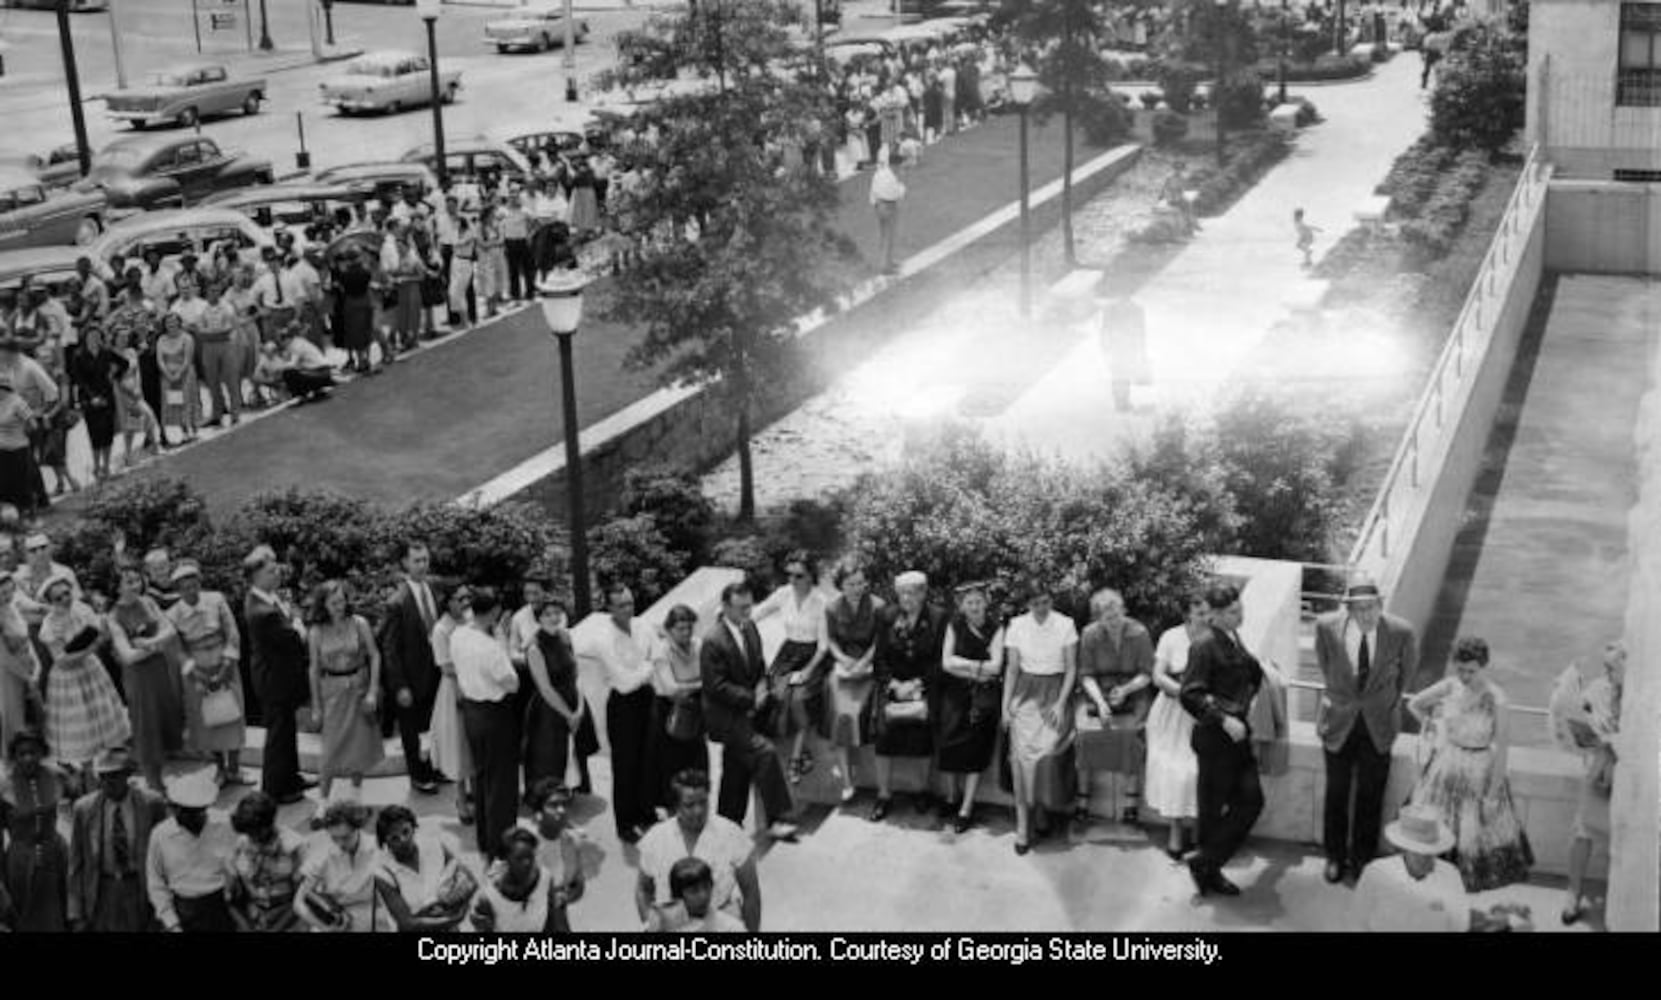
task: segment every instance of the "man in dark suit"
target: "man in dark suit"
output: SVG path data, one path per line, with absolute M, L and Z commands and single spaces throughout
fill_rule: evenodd
M 147 892 L 145 856 L 152 829 L 167 818 L 167 801 L 160 795 L 130 784 L 135 768 L 129 751 L 117 747 L 99 753 L 93 768 L 99 780 L 100 789 L 81 798 L 73 806 L 68 873 L 67 919 L 74 931 L 133 933 L 151 930 L 155 920 Z
M 1244 618 L 1238 589 L 1231 585 L 1219 584 L 1209 587 L 1204 598 L 1212 613 L 1212 632 L 1191 647 L 1180 694 L 1181 704 L 1195 720 L 1191 744 L 1197 759 L 1197 851 L 1187 864 L 1200 894 L 1238 895 L 1241 889 L 1221 874 L 1223 867 L 1243 844 L 1265 805 L 1247 719 L 1254 699 L 1263 682 L 1263 666 L 1242 646 L 1237 632 Z
M 705 721 L 710 738 L 724 746 L 717 814 L 741 825 L 746 815 L 752 781 L 760 795 L 771 838 L 792 840 L 798 827 L 787 820 L 794 806 L 781 760 L 774 745 L 756 731 L 755 716 L 767 705 L 768 685 L 759 631 L 751 619 L 755 597 L 747 581 L 729 584 L 722 590 L 720 616 L 705 638 L 700 653 Z
M 411 786 L 423 794 L 436 793 L 441 777 L 422 754 L 421 737 L 430 724 L 440 674 L 433 656 L 431 633 L 440 611 L 429 581 L 430 555 L 425 543 L 413 540 L 404 542 L 402 562 L 406 577 L 385 610 L 380 638 L 388 700 L 395 713 Z
M 1325 685 L 1316 726 L 1324 747 L 1326 778 L 1324 811 L 1325 877 L 1329 883 L 1359 876 L 1360 870 L 1374 858 L 1380 837 L 1384 795 L 1388 782 L 1393 744 L 1400 729 L 1402 696 L 1417 668 L 1417 637 L 1409 622 L 1383 613 L 1379 588 L 1371 582 L 1356 582 L 1348 588 L 1344 599 L 1347 610 L 1322 617 L 1316 626 L 1316 655 Z M 1352 827 L 1350 796 L 1353 788 L 1355 799 Z
M 260 545 L 245 558 L 242 568 L 249 587 L 245 605 L 251 675 L 262 707 L 266 729 L 262 774 L 262 790 L 284 805 L 297 803 L 315 783 L 300 777 L 296 713 L 308 701 L 308 674 L 309 652 L 303 624 L 290 606 L 276 594 L 281 581 L 281 568 L 271 547 Z

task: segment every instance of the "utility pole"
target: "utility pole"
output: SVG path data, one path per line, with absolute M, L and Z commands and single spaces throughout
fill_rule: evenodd
M 323 51 L 317 4 L 312 0 L 305 0 L 307 13 L 308 29 L 312 54 L 315 60 L 321 61 L 323 57 Z
M 109 10 L 110 27 L 112 40 L 114 61 L 118 89 L 125 89 L 129 86 L 125 68 L 122 34 L 120 23 L 119 12 L 122 0 L 111 0 Z
M 57 0 L 56 17 L 62 51 L 62 55 L 80 171 L 83 178 L 90 170 L 91 154 L 82 104 L 79 78 L 69 17 L 69 0 Z
M 575 76 L 576 64 L 575 60 L 576 28 L 574 17 L 573 0 L 564 0 L 564 34 L 562 60 L 566 82 L 565 89 L 567 102 L 575 102 L 578 98 Z

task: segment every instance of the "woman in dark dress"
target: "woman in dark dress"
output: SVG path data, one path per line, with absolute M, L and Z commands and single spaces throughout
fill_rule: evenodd
M 958 802 L 954 827 L 960 833 L 968 829 L 981 776 L 993 760 L 1001 722 L 1003 655 L 1003 630 L 988 614 L 989 598 L 983 585 L 969 585 L 959 590 L 959 611 L 946 629 L 934 734 L 938 769 L 947 776 L 949 794 Z
M 127 701 L 132 730 L 133 754 L 151 790 L 162 792 L 162 770 L 167 755 L 179 751 L 183 743 L 183 707 L 179 687 L 172 683 L 173 674 L 182 668 L 183 652 L 172 623 L 146 594 L 146 580 L 141 566 L 130 564 L 121 568 L 118 577 L 118 597 L 107 618 L 115 653 L 122 666 L 122 687 Z
M 11 902 L 11 914 L 0 912 L 0 924 L 19 932 L 61 933 L 66 931 L 68 846 L 57 828 L 58 810 L 69 794 L 62 773 L 44 762 L 49 751 L 44 738 L 37 731 L 25 730 L 14 735 L 8 743 L 9 772 L 0 779 L 0 837 L 4 842 L 3 867 L 0 871 L 0 885 Z
M 648 752 L 649 787 L 655 790 L 657 804 L 673 812 L 675 803 L 670 786 L 673 776 L 691 768 L 708 773 L 709 757 L 701 708 L 701 679 L 698 642 L 695 637 L 697 614 L 686 605 L 677 605 L 669 611 L 664 624 L 666 638 L 653 653 L 653 686 L 656 692 L 651 745 Z
M 103 479 L 110 475 L 110 461 L 117 421 L 117 383 L 130 367 L 125 358 L 107 347 L 102 328 L 95 322 L 85 327 L 83 344 L 69 363 L 70 378 L 81 406 L 94 460 L 94 478 Z
M 536 690 L 526 709 L 523 779 L 527 790 L 535 787 L 539 780 L 550 777 L 564 785 L 574 735 L 580 794 L 587 794 L 591 787 L 586 759 L 599 750 L 593 715 L 578 689 L 576 660 L 566 625 L 567 614 L 562 602 L 549 600 L 540 611 L 535 643 L 527 649 L 527 666 Z
M 362 252 L 355 247 L 348 247 L 337 259 L 334 267 L 336 343 L 350 355 L 353 369 L 363 374 L 370 370 L 369 352 L 374 333 L 375 304 L 372 293 L 373 272 L 364 259 Z
M 879 619 L 876 656 L 874 661 L 876 750 L 879 792 L 870 818 L 879 822 L 890 810 L 894 758 L 932 758 L 934 747 L 930 720 L 937 709 L 938 681 L 945 624 L 941 616 L 926 607 L 927 577 L 918 571 L 901 574 L 895 582 L 898 605 L 885 610 Z M 932 787 L 932 774 L 924 787 Z
M 871 741 L 871 705 L 874 682 L 872 678 L 879 614 L 883 603 L 870 594 L 866 571 L 858 562 L 845 562 L 836 569 L 834 582 L 840 594 L 826 610 L 827 643 L 834 666 L 826 683 L 830 737 L 836 752 L 843 787 L 841 797 L 844 803 L 855 796 L 852 761 L 853 752 Z
M 931 70 L 923 99 L 923 111 L 924 131 L 922 137 L 926 143 L 930 136 L 939 136 L 942 130 L 943 116 L 943 96 L 942 85 L 937 75 Z

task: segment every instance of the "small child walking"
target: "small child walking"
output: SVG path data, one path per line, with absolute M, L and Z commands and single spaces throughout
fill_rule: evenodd
M 1302 267 L 1307 268 L 1313 267 L 1312 250 L 1315 239 L 1315 234 L 1322 231 L 1318 227 L 1314 227 L 1305 221 L 1305 214 L 1302 208 L 1294 209 L 1293 220 L 1297 238 L 1296 247 L 1302 254 Z

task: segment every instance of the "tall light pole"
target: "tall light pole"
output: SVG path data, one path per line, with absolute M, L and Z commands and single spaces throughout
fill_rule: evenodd
M 1021 65 L 1010 76 L 1009 83 L 1011 96 L 1019 110 L 1020 132 L 1020 227 L 1021 249 L 1021 314 L 1023 318 L 1031 316 L 1031 237 L 1029 203 L 1029 108 L 1036 94 L 1038 76 L 1029 66 Z
M 120 0 L 111 0 L 109 8 L 109 15 L 113 49 L 114 61 L 118 89 L 125 89 L 129 86 L 125 69 L 124 52 L 119 14 Z
M 325 40 L 327 45 L 334 46 L 336 43 L 332 18 L 332 10 L 333 0 L 321 0 L 325 29 Z
M 564 37 L 562 55 L 562 64 L 566 82 L 565 89 L 567 102 L 575 102 L 578 98 L 575 77 L 576 64 L 575 60 L 576 30 L 573 7 L 573 0 L 564 0 Z
M 1223 107 L 1226 71 L 1225 58 L 1227 48 L 1226 37 L 1227 29 L 1226 18 L 1229 0 L 1215 0 L 1216 18 L 1217 68 L 1216 79 L 1212 89 L 1211 99 L 1214 115 L 1216 138 L 1216 154 L 1219 167 L 1225 163 L 1226 140 Z
M 579 272 L 555 271 L 538 286 L 539 302 L 550 332 L 558 342 L 561 371 L 563 427 L 565 446 L 565 475 L 567 490 L 567 518 L 573 585 L 573 620 L 580 621 L 592 610 L 584 503 L 583 468 L 579 442 L 579 427 L 577 415 L 572 344 L 580 325 L 586 277 Z
M 81 98 L 80 84 L 69 17 L 69 0 L 56 0 L 56 15 L 75 140 L 81 175 L 85 176 L 90 170 L 91 155 Z
M 1281 41 L 1278 80 L 1278 104 L 1284 105 L 1287 101 L 1287 79 L 1289 51 L 1289 11 L 1288 0 L 1281 0 Z
M 270 34 L 267 6 L 267 0 L 260 0 L 259 6 L 260 10 L 260 33 L 259 47 L 261 51 L 272 51 L 275 46 Z
M 428 51 L 435 154 L 437 179 L 441 190 L 448 190 L 449 180 L 445 146 L 442 108 L 444 102 L 441 88 L 438 55 L 436 40 L 436 24 L 442 12 L 442 0 L 418 0 L 418 12 L 425 25 Z

